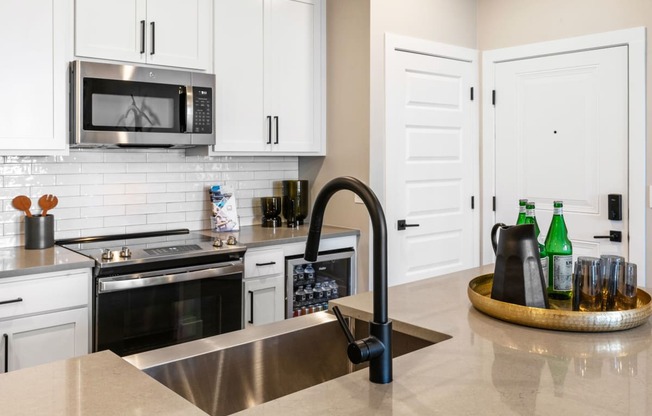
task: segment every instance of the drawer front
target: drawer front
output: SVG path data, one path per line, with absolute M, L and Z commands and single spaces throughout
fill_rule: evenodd
M 284 255 L 282 249 L 270 249 L 266 250 L 254 250 L 256 251 L 247 250 L 244 261 L 245 265 L 245 278 L 268 276 L 273 275 L 284 274 Z
M 48 274 L 36 275 L 4 283 L 0 281 L 0 319 L 17 317 L 22 315 L 45 312 L 52 310 L 83 306 L 88 305 L 89 301 L 91 277 L 90 269 L 58 274 Z

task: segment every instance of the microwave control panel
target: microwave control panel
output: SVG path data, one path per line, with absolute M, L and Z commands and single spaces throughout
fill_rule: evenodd
M 208 134 L 212 133 L 212 118 L 213 120 L 212 111 L 212 88 L 202 87 L 193 87 L 193 133 L 201 133 Z

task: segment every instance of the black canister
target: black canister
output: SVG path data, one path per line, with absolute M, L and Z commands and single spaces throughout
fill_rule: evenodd
M 54 247 L 54 215 L 38 216 L 25 217 L 25 249 L 42 249 Z
M 302 225 L 307 217 L 309 208 L 309 180 L 282 180 L 283 196 L 283 217 L 286 219 L 288 227 L 293 227 L 297 225 Z

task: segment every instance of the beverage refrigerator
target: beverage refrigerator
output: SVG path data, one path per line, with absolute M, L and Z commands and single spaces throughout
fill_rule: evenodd
M 350 295 L 355 293 L 355 252 L 353 248 L 320 252 L 316 261 L 310 262 L 304 260 L 302 255 L 286 257 L 286 319 L 328 309 L 328 300 Z

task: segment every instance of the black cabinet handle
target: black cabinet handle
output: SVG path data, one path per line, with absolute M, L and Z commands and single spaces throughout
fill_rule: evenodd
M 8 371 L 8 359 L 9 353 L 8 355 L 9 349 L 8 340 L 9 336 L 5 333 L 3 336 L 5 346 L 4 355 L 4 372 L 7 373 Z
M 274 265 L 277 263 L 274 261 L 269 261 L 271 262 L 261 263 L 256 263 L 254 264 L 259 267 L 261 266 L 265 266 Z
M 19 298 L 9 300 L 1 301 L 0 300 L 0 305 L 7 304 L 22 302 L 23 300 L 23 299 L 19 297 Z
M 279 118 L 278 116 L 274 116 L 275 124 L 275 135 L 276 133 L 274 144 L 279 144 Z
M 406 223 L 406 220 L 398 220 L 397 225 L 397 227 L 399 231 L 404 230 L 408 227 L 419 227 L 420 224 L 410 224 Z
M 272 118 L 271 116 L 267 116 L 268 124 L 268 139 L 267 144 L 271 144 L 272 138 L 271 139 L 272 133 Z
M 150 21 L 151 31 L 151 48 L 150 55 L 154 55 L 155 53 L 155 23 L 153 20 L 151 23 Z
M 250 299 L 250 318 L 248 322 L 248 323 L 253 324 L 254 310 L 254 293 L 253 291 L 249 291 Z
M 145 20 L 141 20 L 140 22 L 141 30 L 141 39 L 140 52 L 141 54 L 145 53 L 145 24 L 146 24 Z

